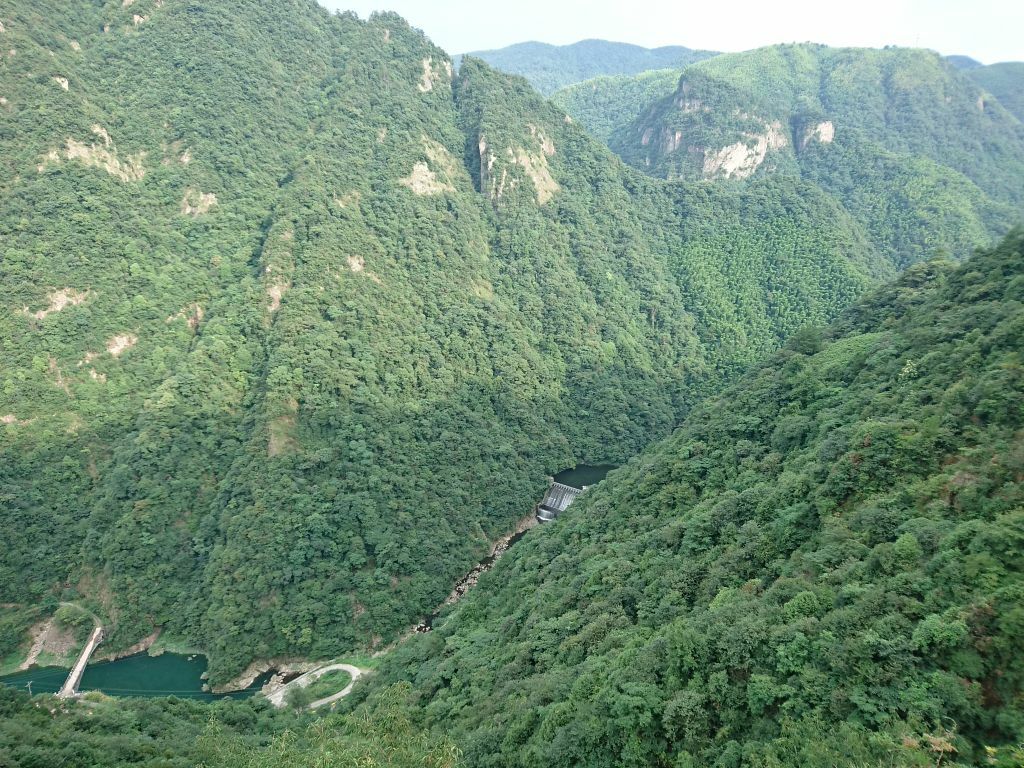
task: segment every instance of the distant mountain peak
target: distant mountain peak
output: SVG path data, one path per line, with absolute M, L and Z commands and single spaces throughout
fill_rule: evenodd
M 645 48 L 639 45 L 595 39 L 585 39 L 570 44 L 560 45 L 531 41 L 511 45 L 501 49 L 476 51 L 464 55 L 478 57 L 501 71 L 524 76 L 541 94 L 550 95 L 560 88 L 598 76 L 632 74 L 654 69 L 673 68 L 680 69 L 688 64 L 716 55 L 715 52 L 691 49 L 683 46 L 664 46 L 656 48 Z

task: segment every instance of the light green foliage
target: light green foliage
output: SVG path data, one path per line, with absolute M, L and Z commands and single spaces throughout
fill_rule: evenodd
M 265 701 L 224 701 L 201 703 L 176 698 L 152 699 L 137 698 L 115 700 L 91 693 L 83 702 L 62 703 L 50 696 L 30 697 L 24 692 L 0 686 L 0 766 L 63 766 L 71 768 L 117 768 L 129 765 L 144 768 L 193 768 L 208 756 L 199 737 L 217 727 L 226 742 L 245 746 L 250 751 L 266 748 L 275 738 L 287 731 L 303 731 L 311 721 L 286 710 L 276 710 Z
M 656 82 L 651 75 L 574 86 L 566 102 L 627 162 L 654 176 L 671 179 L 738 178 L 791 175 L 813 182 L 835 198 L 860 225 L 874 247 L 899 267 L 945 253 L 961 258 L 1020 219 L 1024 205 L 1024 126 L 972 80 L 980 70 L 959 71 L 932 52 L 908 49 L 836 49 L 812 45 L 780 45 L 737 54 L 724 54 L 686 67 L 675 91 L 652 95 L 647 104 L 637 107 L 632 98 Z M 607 103 L 629 104 L 616 118 L 616 128 L 589 116 Z M 1012 87 L 993 89 L 1012 95 Z M 998 72 L 992 74 L 994 83 L 1004 76 Z
M 240 701 L 226 700 L 207 705 L 174 698 L 113 700 L 95 696 L 84 702 L 60 703 L 46 695 L 31 699 L 24 693 L 0 687 L 0 766 L 67 766 L 74 768 L 119 768 L 127 765 L 149 768 L 315 768 L 322 766 L 372 768 L 376 766 L 450 768 L 459 764 L 460 752 L 448 738 L 434 736 L 413 727 L 407 716 L 408 685 L 396 685 L 380 694 L 378 710 L 370 717 L 316 717 L 273 708 L 264 700 Z
M 216 724 L 206 729 L 198 745 L 202 768 L 318 768 L 322 766 L 357 766 L 361 768 L 453 768 L 460 764 L 460 751 L 448 738 L 434 736 L 413 726 L 407 715 L 409 684 L 398 684 L 381 693 L 375 712 L 370 716 L 328 717 L 310 724 L 304 731 L 285 731 L 265 747 L 254 750 L 247 739 L 232 734 Z
M 351 681 L 351 677 L 348 672 L 341 670 L 335 670 L 326 673 L 318 678 L 306 688 L 310 693 L 312 701 L 335 694 L 344 689 Z
M 630 124 L 651 104 L 672 93 L 678 84 L 681 70 L 673 69 L 648 70 L 635 75 L 601 76 L 570 85 L 555 92 L 550 98 L 598 139 L 608 142 L 615 130 L 621 126 Z
M 93 617 L 78 607 L 71 605 L 61 605 L 54 614 L 54 618 L 59 625 L 70 630 L 78 642 L 84 643 L 92 632 L 94 627 Z
M 1024 609 L 1024 449 L 1024 232 L 1017 229 L 996 248 L 979 253 L 959 268 L 945 262 L 922 263 L 854 306 L 815 339 L 809 332 L 692 412 L 674 434 L 614 472 L 555 522 L 524 537 L 430 635 L 414 638 L 386 659 L 370 686 L 412 679 L 423 723 L 447 732 L 462 745 L 469 765 L 713 765 L 754 766 L 1013 765 L 1024 737 Z M 914 376 L 904 376 L 908 359 L 917 362 Z
M 1013 114 L 1019 120 L 1024 121 L 1024 62 L 1004 62 L 971 69 L 965 72 L 966 76 L 975 82 L 998 100 L 1000 104 Z
M 704 184 L 690 166 L 652 157 L 671 184 L 627 167 L 526 83 L 468 57 L 453 77 L 447 56 L 394 14 L 332 16 L 311 0 L 58 3 L 48 0 L 4 10 L 3 121 L 0 131 L 0 340 L 0 528 L 1 649 L 12 653 L 31 622 L 73 599 L 104 619 L 107 649 L 125 648 L 156 629 L 209 654 L 211 680 L 223 683 L 257 657 L 326 657 L 387 644 L 443 601 L 453 582 L 536 502 L 547 474 L 578 462 L 622 462 L 685 421 L 671 438 L 632 460 L 555 524 L 529 534 L 434 631 L 399 648 L 364 697 L 370 717 L 333 719 L 318 727 L 260 704 L 215 705 L 219 723 L 195 746 L 203 710 L 171 700 L 63 710 L 0 691 L 0 763 L 181 765 L 454 764 L 449 728 L 473 765 L 809 765 L 1010 762 L 1021 737 L 1021 451 L 1021 234 L 959 268 L 922 264 L 824 327 L 873 284 L 942 247 L 955 256 L 1003 225 L 1022 200 L 1018 122 L 997 107 L 977 109 L 974 88 L 919 51 L 848 52 L 798 46 L 708 61 L 686 71 L 678 104 L 658 103 L 645 115 L 690 142 L 731 141 L 775 118 L 789 143 L 744 184 Z M 836 141 L 797 147 L 803 130 L 833 118 Z M 411 700 L 390 682 L 414 674 Z M 739 372 L 770 358 L 730 389 Z
M 17 652 L 20 647 L 26 642 L 29 628 L 38 619 L 42 612 L 40 608 L 35 606 L 20 608 L 0 608 L 0 664 Z

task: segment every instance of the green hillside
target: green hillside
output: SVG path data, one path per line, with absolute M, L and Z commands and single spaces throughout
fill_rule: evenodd
M 204 705 L 175 698 L 123 702 L 94 692 L 74 701 L 0 688 L 0 768 L 399 766 L 917 767 L 1018 766 L 1024 761 L 1024 409 L 1024 231 L 1010 228 L 1024 213 L 1024 127 L 974 75 L 927 51 L 781 46 L 730 56 L 589 41 L 563 49 L 513 48 L 531 83 L 473 55 L 456 62 L 396 14 L 331 14 L 314 0 L 41 0 L 0 6 L 0 670 L 71 655 L 99 620 L 105 656 L 159 636 L 159 647 L 206 655 L 209 684 L 226 687 L 247 668 L 356 657 L 372 667 L 338 715 L 275 711 L 265 699 Z M 554 473 L 581 463 L 621 465 L 554 523 L 528 532 L 428 634 L 410 633 L 534 506 Z M 584 84 L 549 101 L 540 93 L 593 74 L 620 74 L 652 66 L 671 69 Z
M 657 69 L 633 75 L 600 76 L 564 87 L 552 94 L 551 98 L 595 137 L 607 143 L 615 131 L 625 125 L 629 125 L 652 103 L 674 92 L 679 80 L 681 72 L 677 69 Z
M 997 99 L 1003 106 L 1020 120 L 1024 122 L 1024 62 L 1006 62 L 985 66 L 981 66 L 970 70 L 966 73 L 968 77 Z
M 275 709 L 263 700 L 198 703 L 171 697 L 156 699 L 114 699 L 94 694 L 81 704 L 68 706 L 48 697 L 31 699 L 27 694 L 0 687 L 0 758 L 5 766 L 63 766 L 70 768 L 196 768 L 310 768 L 322 765 L 403 768 L 452 768 L 459 764 L 459 750 L 446 737 L 437 737 L 414 727 L 400 710 L 408 697 L 408 686 L 396 686 L 385 692 L 378 713 L 373 718 L 311 715 Z
M 621 462 L 670 429 L 704 395 L 805 324 L 826 322 L 891 268 L 848 215 L 811 183 L 780 177 L 735 190 L 664 184 L 629 169 L 522 81 L 467 58 L 456 77 L 447 56 L 395 15 L 332 16 L 312 2 L 109 0 L 70 10 L 52 0 L 3 12 L 4 43 L 17 53 L 1 58 L 0 280 L 3 284 L 0 461 L 0 601 L 8 612 L 74 598 L 105 619 L 110 649 L 130 646 L 156 629 L 210 655 L 211 679 L 223 683 L 253 660 L 288 655 L 323 658 L 356 648 L 380 649 L 435 608 L 496 537 L 529 512 L 551 473 L 580 462 Z M 19 639 L 6 633 L 0 655 L 17 654 Z
M 825 331 L 806 330 L 791 338 L 785 349 L 691 413 L 672 437 L 628 462 L 551 524 L 530 532 L 430 634 L 413 638 L 386 659 L 375 685 L 408 678 L 418 698 L 412 714 L 427 726 L 450 732 L 471 766 L 857 766 L 1020 765 L 1024 735 L 1024 482 L 1024 232 L 1018 229 L 996 248 L 980 252 L 959 268 L 945 261 L 920 264 L 853 307 Z
M 566 86 L 601 76 L 634 74 L 665 68 L 680 69 L 686 65 L 715 55 L 715 53 L 678 46 L 671 46 L 649 49 L 634 45 L 600 40 L 585 40 L 569 45 L 559 46 L 536 42 L 521 43 L 494 50 L 472 52 L 466 55 L 481 59 L 500 71 L 523 76 L 542 94 L 549 95 Z M 457 56 L 456 63 L 462 58 Z
M 630 164 L 659 178 L 734 181 L 773 175 L 798 175 L 828 191 L 865 229 L 872 243 L 882 252 L 896 255 L 898 267 L 944 252 L 960 257 L 1021 219 L 1024 206 L 1024 125 L 967 77 L 935 53 L 909 49 L 835 49 L 813 45 L 785 45 L 716 57 L 687 67 L 674 93 L 655 101 L 634 120 L 611 132 L 609 145 Z M 568 111 L 587 125 L 596 125 L 589 99 L 631 103 L 633 90 L 620 83 L 608 96 L 581 85 L 561 97 Z M 598 136 L 607 133 L 608 124 L 597 122 Z
M 958 69 L 965 70 L 969 70 L 985 66 L 975 59 L 965 55 L 949 55 L 944 57 L 951 65 Z

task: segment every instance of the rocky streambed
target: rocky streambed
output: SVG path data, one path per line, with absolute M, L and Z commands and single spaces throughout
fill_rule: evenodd
M 414 627 L 414 632 L 422 633 L 431 631 L 433 623 L 443 609 L 458 602 L 477 584 L 481 575 L 491 569 L 497 561 L 512 546 L 531 528 L 539 523 L 535 515 L 532 511 L 530 515 L 520 520 L 514 530 L 497 540 L 492 547 L 489 555 L 458 581 L 450 594 L 434 612 L 422 622 Z

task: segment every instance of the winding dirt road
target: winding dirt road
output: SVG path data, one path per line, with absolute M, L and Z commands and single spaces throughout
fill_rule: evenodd
M 275 691 L 267 695 L 267 699 L 278 708 L 285 706 L 288 693 L 294 687 L 306 687 L 316 680 L 325 673 L 336 670 L 344 670 L 351 676 L 351 680 L 345 688 L 332 695 L 313 702 L 307 708 L 314 709 L 334 702 L 349 694 L 357 681 L 367 672 L 349 664 L 335 663 L 329 664 L 301 675 Z

